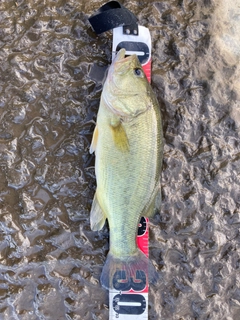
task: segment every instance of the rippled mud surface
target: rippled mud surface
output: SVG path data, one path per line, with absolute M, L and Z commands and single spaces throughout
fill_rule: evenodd
M 108 227 L 99 233 L 90 231 L 89 213 L 95 188 L 94 157 L 89 154 L 89 147 L 96 117 L 104 74 L 111 59 L 111 33 L 97 37 L 91 30 L 87 18 L 107 1 L 1 0 L 0 7 L 0 290 L 0 319 L 18 319 L 25 320 L 46 319 L 53 320 L 108 319 L 108 293 L 98 285 L 100 274 L 108 248 Z M 240 307 L 240 232 L 240 151 L 239 140 L 240 116 L 238 91 L 239 85 L 239 57 L 236 53 L 233 59 L 228 60 L 228 53 L 221 48 L 222 42 L 228 43 L 228 31 L 225 26 L 223 38 L 215 17 L 223 1 L 168 1 L 126 1 L 121 2 L 137 15 L 141 24 L 150 28 L 153 44 L 153 71 L 152 84 L 161 104 L 165 139 L 164 160 L 162 179 L 162 210 L 150 224 L 150 256 L 160 275 L 160 280 L 156 287 L 150 287 L 149 302 L 149 319 L 179 320 L 202 319 L 239 319 Z M 235 15 L 235 25 L 239 22 Z

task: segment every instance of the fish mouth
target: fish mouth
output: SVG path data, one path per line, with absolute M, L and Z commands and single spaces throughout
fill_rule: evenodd
M 125 62 L 133 58 L 130 56 L 125 57 L 126 51 L 126 49 L 125 48 L 121 48 L 117 53 L 109 69 L 108 74 L 107 81 L 108 81 L 113 84 L 114 87 L 119 90 L 117 83 L 115 83 L 114 78 L 114 77 L 115 70 L 119 68 L 117 67 L 120 63 L 120 65 Z
M 125 48 L 121 48 L 117 53 L 110 67 L 108 72 L 108 76 L 110 80 L 113 80 L 113 75 L 115 72 L 115 71 L 119 70 L 119 66 L 123 65 L 128 66 L 128 65 L 130 66 L 132 61 L 138 57 L 135 55 L 130 55 L 126 56 L 126 50 Z
M 119 50 L 116 55 L 113 61 L 113 66 L 116 63 L 130 60 L 132 59 L 134 55 L 130 55 L 126 56 L 126 50 L 127 49 L 123 48 Z
M 125 58 L 125 56 L 126 50 L 123 48 L 121 49 L 117 52 L 117 54 L 114 59 L 114 62 L 116 62 Z

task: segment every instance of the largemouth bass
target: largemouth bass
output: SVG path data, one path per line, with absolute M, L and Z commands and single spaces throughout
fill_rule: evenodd
M 90 216 L 91 230 L 101 230 L 107 218 L 110 230 L 110 249 L 100 279 L 102 286 L 108 289 L 112 287 L 113 277 L 117 271 L 124 272 L 127 279 L 136 279 L 137 270 L 144 272 L 149 282 L 153 282 L 158 274 L 152 264 L 137 246 L 136 238 L 139 222 L 142 216 L 150 217 L 154 214 L 155 208 L 159 208 L 161 200 L 160 191 L 160 180 L 163 146 L 163 139 L 160 109 L 154 93 L 143 71 L 140 63 L 136 55 L 125 57 L 125 49 L 121 49 L 118 53 L 109 69 L 107 77 L 103 87 L 97 121 L 90 148 L 90 153 L 95 152 L 95 168 L 97 187 L 93 201 Z

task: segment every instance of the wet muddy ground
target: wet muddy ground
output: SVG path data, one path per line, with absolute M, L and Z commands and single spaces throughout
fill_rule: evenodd
M 108 294 L 99 284 L 100 273 L 108 250 L 108 230 L 106 226 L 100 233 L 90 231 L 89 213 L 95 188 L 94 157 L 88 153 L 100 97 L 104 75 L 111 60 L 111 33 L 96 36 L 88 23 L 88 17 L 107 1 L 15 0 L 2 0 L 0 4 L 0 319 L 33 320 L 37 319 L 74 320 L 108 319 Z M 206 319 L 217 320 L 239 320 L 240 304 L 240 232 L 240 148 L 239 141 L 240 119 L 238 90 L 239 60 L 236 49 L 231 56 L 222 46 L 222 39 L 228 39 L 228 30 L 224 30 L 224 38 L 218 39 L 223 35 L 216 16 L 222 1 L 168 1 L 122 1 L 139 19 L 140 24 L 150 28 L 153 44 L 152 84 L 161 104 L 165 141 L 162 181 L 162 210 L 150 224 L 150 256 L 160 275 L 160 280 L 156 287 L 150 287 L 149 302 L 149 319 L 178 320 Z

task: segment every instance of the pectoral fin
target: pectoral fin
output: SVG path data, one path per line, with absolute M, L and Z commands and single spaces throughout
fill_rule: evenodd
M 94 130 L 91 144 L 90 149 L 89 153 L 90 151 L 91 155 L 94 151 L 95 152 L 97 146 L 98 136 L 98 127 L 96 126 Z
M 115 123 L 110 125 L 115 146 L 120 150 L 123 152 L 125 152 L 129 151 L 129 143 L 127 135 L 123 126 L 121 122 L 119 120 L 119 122 L 115 124 Z
M 90 214 L 90 224 L 91 228 L 93 231 L 97 231 L 102 229 L 105 223 L 106 218 L 99 204 L 96 193 L 95 193 Z

